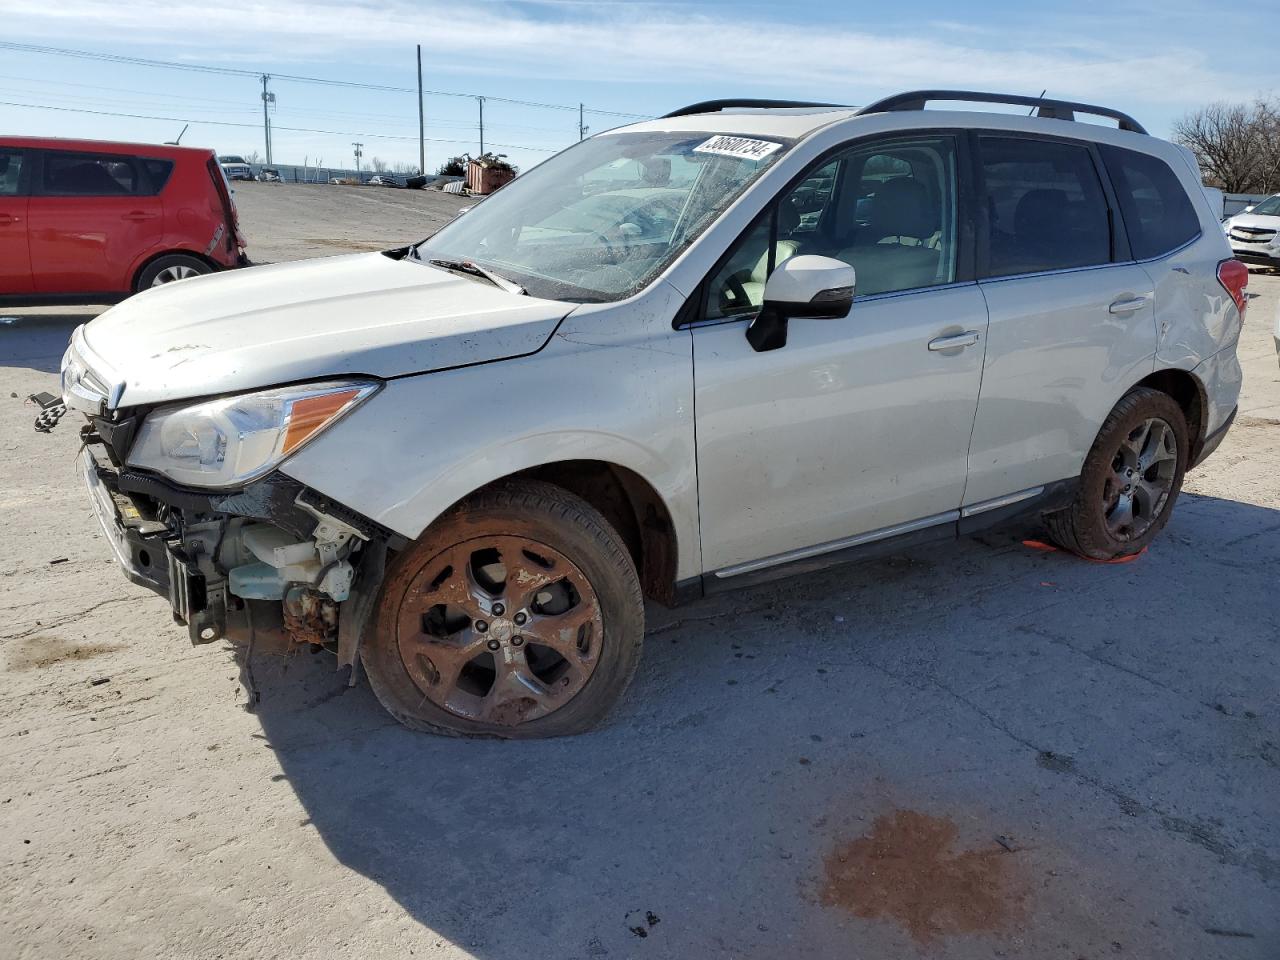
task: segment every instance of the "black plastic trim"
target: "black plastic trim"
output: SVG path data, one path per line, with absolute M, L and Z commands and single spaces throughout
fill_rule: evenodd
M 1227 419 L 1219 428 L 1199 442 L 1193 450 L 1193 454 L 1188 469 L 1193 469 L 1199 466 L 1213 454 L 1223 441 L 1234 422 L 1238 413 L 1238 407 L 1234 407 Z M 1280 338 L 1277 338 L 1277 349 L 1280 353 Z
M 664 115 L 661 119 L 667 119 L 698 114 L 714 113 L 736 108 L 749 109 L 778 109 L 817 108 L 852 109 L 846 105 L 822 102 L 748 98 L 728 98 L 703 101 L 689 105 Z
M 920 545 L 966 537 L 1035 515 L 1053 512 L 1069 505 L 1078 489 L 1079 477 L 1044 484 L 1043 490 L 1034 497 L 965 517 L 878 540 L 730 577 L 717 577 L 713 572 L 700 576 L 702 594 L 709 595 L 764 583 L 847 563 L 863 561 L 894 554 Z M 693 580 L 676 583 L 676 604 L 685 603 L 700 596 Z
M 979 91 L 945 90 L 918 90 L 898 94 L 882 99 L 860 109 L 857 115 L 905 111 L 923 111 L 929 101 L 949 101 L 973 103 L 990 103 L 1035 107 L 1040 118 L 1074 121 L 1077 112 L 1116 120 L 1121 130 L 1147 135 L 1145 128 L 1129 115 L 1109 107 L 1050 98 Z

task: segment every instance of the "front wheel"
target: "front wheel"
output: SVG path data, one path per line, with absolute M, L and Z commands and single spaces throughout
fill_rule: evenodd
M 591 505 L 550 484 L 519 480 L 482 492 L 436 522 L 394 562 L 385 580 L 370 635 L 365 638 L 361 656 L 374 693 L 393 716 L 411 728 L 438 733 L 512 738 L 557 736 L 582 732 L 594 726 L 624 693 L 638 665 L 643 634 L 643 601 L 635 568 L 619 535 Z
M 1190 448 L 1189 433 L 1183 411 L 1170 396 L 1154 389 L 1139 387 L 1127 393 L 1108 416 L 1086 459 L 1072 506 L 1045 517 L 1051 538 L 1060 546 L 1091 559 L 1109 560 L 1142 552 L 1167 522 L 1182 485 Z

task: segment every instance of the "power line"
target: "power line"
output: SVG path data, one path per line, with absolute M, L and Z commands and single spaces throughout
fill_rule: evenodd
M 262 76 L 262 71 L 239 68 L 160 60 L 7 41 L 0 41 L 0 49 L 48 55 L 62 56 L 124 64 L 182 70 L 222 75 L 250 77 L 257 80 Z M 310 83 L 386 92 L 417 94 L 413 88 L 296 75 L 271 73 L 272 79 L 301 83 Z M 546 109 L 564 110 L 577 112 L 581 109 L 587 113 L 624 118 L 647 119 L 646 115 L 597 109 L 572 105 L 524 100 L 484 95 L 484 99 L 516 105 Z M 428 95 L 477 99 L 483 95 L 451 91 L 423 90 Z
M 209 120 L 189 120 L 184 117 L 159 116 L 30 103 L 23 103 L 0 100 L 0 106 L 48 110 L 125 118 L 228 127 L 260 129 L 257 123 Z M 273 124 L 271 130 L 339 136 L 349 136 L 388 140 L 417 142 L 419 137 L 368 132 L 339 131 L 283 126 Z M 550 153 L 558 152 L 558 148 L 541 147 L 517 144 L 491 143 L 490 146 Z M 430 142 L 457 144 L 472 143 L 469 139 L 434 138 L 424 138 Z

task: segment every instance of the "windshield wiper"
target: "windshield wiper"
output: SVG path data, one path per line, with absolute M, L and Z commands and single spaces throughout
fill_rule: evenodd
M 446 270 L 479 277 L 488 281 L 495 286 L 507 292 L 519 295 L 527 295 L 525 288 L 517 283 L 506 278 L 471 261 L 463 260 L 429 259 L 428 263 Z

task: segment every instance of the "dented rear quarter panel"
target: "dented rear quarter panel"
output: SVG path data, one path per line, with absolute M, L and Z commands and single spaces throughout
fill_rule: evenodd
M 1157 336 L 1156 369 L 1178 369 L 1191 372 L 1205 392 L 1207 410 L 1206 433 L 1211 433 L 1224 423 L 1237 403 L 1241 382 L 1240 369 L 1235 350 L 1243 324 L 1240 312 L 1217 278 L 1218 264 L 1233 256 L 1210 201 L 1199 186 L 1199 172 L 1186 149 L 1157 141 L 1151 149 L 1162 154 L 1180 179 L 1197 212 L 1201 225 L 1201 236 L 1172 254 L 1142 263 L 1153 284 Z
M 415 538 L 450 506 L 490 482 L 536 466 L 572 460 L 597 460 L 628 468 L 647 480 L 666 504 L 677 535 L 678 579 L 700 573 L 693 419 L 692 333 L 672 328 L 672 319 L 685 298 L 662 280 L 638 296 L 616 304 L 584 305 L 568 316 L 545 347 L 531 356 L 393 380 L 376 396 L 281 466 L 285 473 L 408 538 Z

